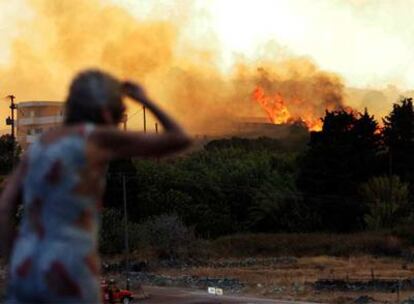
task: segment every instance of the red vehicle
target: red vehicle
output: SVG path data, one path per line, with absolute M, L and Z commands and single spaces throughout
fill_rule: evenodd
M 131 291 L 118 288 L 115 281 L 111 280 L 108 283 L 105 279 L 101 281 L 101 286 L 104 300 L 103 303 L 107 304 L 118 303 L 127 304 L 132 303 L 133 298 L 133 294 Z

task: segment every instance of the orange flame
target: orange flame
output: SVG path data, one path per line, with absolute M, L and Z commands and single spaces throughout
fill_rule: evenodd
M 302 121 L 311 131 L 318 131 L 322 130 L 322 121 L 319 117 L 315 117 L 315 113 L 309 112 L 301 117 L 296 117 L 291 114 L 287 106 L 289 102 L 283 98 L 281 94 L 277 93 L 272 96 L 267 95 L 262 87 L 258 86 L 254 89 L 252 96 L 253 100 L 259 103 L 262 108 L 266 113 L 272 123 L 276 124 L 280 124 L 293 123 L 298 121 Z M 291 103 L 296 105 L 300 107 L 303 101 L 299 100 L 292 100 Z
M 291 118 L 289 111 L 285 105 L 284 101 L 281 95 L 277 94 L 271 97 L 266 95 L 263 88 L 259 87 L 256 87 L 253 93 L 253 99 L 261 105 L 261 106 L 266 112 L 268 116 L 272 123 L 276 124 L 280 124 L 287 123 Z

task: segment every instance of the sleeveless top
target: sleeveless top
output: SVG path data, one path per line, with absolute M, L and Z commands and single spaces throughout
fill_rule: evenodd
M 54 303 L 101 303 L 99 280 L 100 263 L 98 253 L 98 236 L 100 203 L 104 188 L 105 167 L 94 160 L 88 153 L 87 138 L 94 126 L 88 124 L 74 127 L 75 131 L 71 131 L 52 142 L 43 143 L 41 137 L 31 145 L 28 152 L 28 167 L 23 183 L 23 214 L 18 235 L 11 256 L 8 293 L 9 303 L 45 302 Z

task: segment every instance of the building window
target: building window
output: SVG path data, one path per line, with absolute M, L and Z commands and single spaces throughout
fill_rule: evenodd
M 33 131 L 32 129 L 28 129 L 27 131 L 27 135 L 32 135 Z
M 34 131 L 35 134 L 41 134 L 42 133 L 42 129 L 40 128 L 35 128 Z

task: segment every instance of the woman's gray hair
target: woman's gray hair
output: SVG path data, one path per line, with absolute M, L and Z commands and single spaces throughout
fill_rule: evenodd
M 87 70 L 77 75 L 71 83 L 65 107 L 65 124 L 73 124 L 85 122 L 91 122 L 97 124 L 102 124 L 106 123 L 102 114 L 102 110 L 106 109 L 110 112 L 115 123 L 120 122 L 125 110 L 122 100 L 122 83 L 112 76 L 104 72 L 97 70 Z

